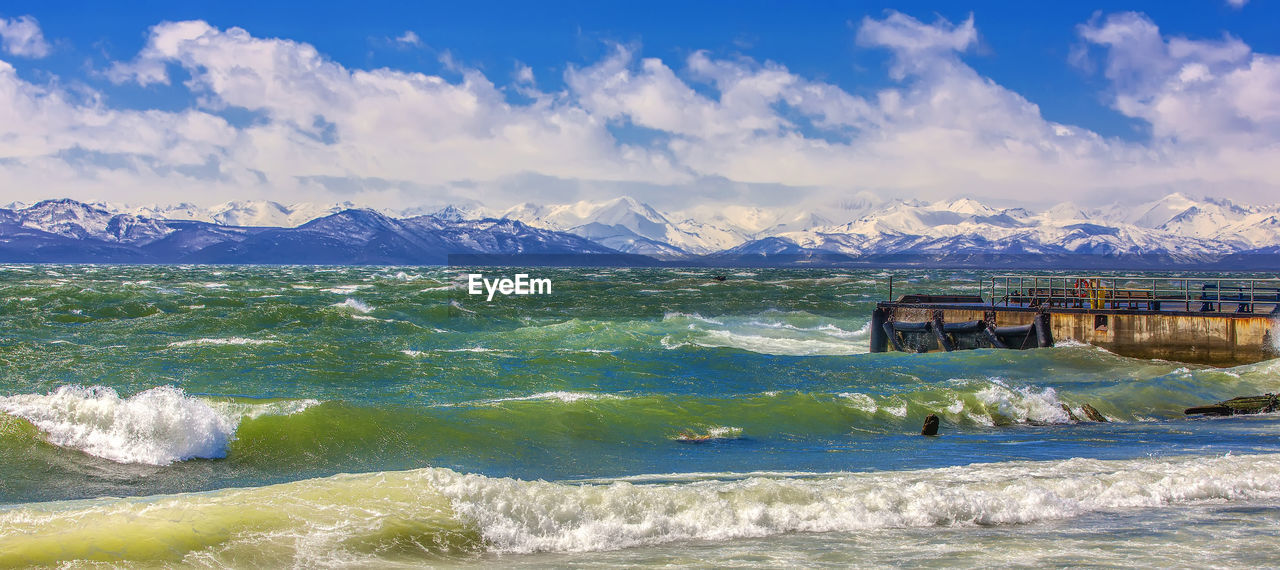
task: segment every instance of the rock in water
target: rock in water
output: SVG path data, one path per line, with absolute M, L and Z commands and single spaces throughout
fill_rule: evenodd
M 936 436 L 938 433 L 940 422 L 939 418 L 934 414 L 929 414 L 925 419 L 921 433 L 921 435 L 930 436 Z
M 1079 422 L 1079 419 L 1073 412 L 1066 403 L 1062 403 L 1061 408 L 1069 417 L 1070 421 L 1075 422 Z
M 1107 422 L 1108 420 L 1099 412 L 1089 404 L 1086 404 L 1081 407 L 1082 411 L 1089 420 L 1097 422 Z

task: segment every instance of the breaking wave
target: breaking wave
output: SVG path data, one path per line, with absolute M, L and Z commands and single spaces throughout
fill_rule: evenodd
M 230 337 L 228 338 L 203 338 L 172 342 L 167 345 L 170 347 L 179 347 L 209 345 L 258 345 L 277 344 L 280 342 L 275 340 L 253 339 L 241 337 Z
M 0 527 L 11 531 L 0 537 L 0 565 L 51 564 L 107 556 L 106 561 L 313 566 L 371 564 L 387 553 L 412 552 L 426 560 L 473 559 L 487 553 L 585 552 L 615 550 L 693 540 L 717 541 L 798 533 L 846 532 L 896 528 L 1012 525 L 1069 519 L 1112 509 L 1161 509 L 1212 502 L 1272 501 L 1280 498 L 1280 455 L 1230 455 L 1108 461 L 1081 459 L 1041 462 L 1008 462 L 922 470 L 862 473 L 710 474 L 689 481 L 666 478 L 581 482 L 528 481 L 462 473 L 442 468 L 328 477 L 264 487 L 152 498 L 30 505 L 0 512 Z
M 212 459 L 225 457 L 240 420 L 268 415 L 286 415 L 300 412 L 320 402 L 313 400 L 284 401 L 261 404 L 209 401 L 187 395 L 181 389 L 170 386 L 159 386 L 122 399 L 114 389 L 106 387 L 62 386 L 47 394 L 28 394 L 0 397 L 0 412 L 24 419 L 43 432 L 49 443 L 120 463 L 135 463 L 161 466 L 190 459 Z
M 732 348 L 763 354 L 795 356 L 824 355 L 844 355 L 864 353 L 869 350 L 870 321 L 860 321 L 856 324 L 837 322 L 829 318 L 802 312 L 768 311 L 760 314 L 740 316 L 708 317 L 695 313 L 682 313 L 670 312 L 664 315 L 663 324 L 677 328 L 661 339 L 661 346 L 671 349 L 692 345 L 707 348 Z
M 331 306 L 343 309 L 349 309 L 357 312 L 363 314 L 371 313 L 375 308 L 355 298 L 346 298 L 343 302 L 335 304 Z

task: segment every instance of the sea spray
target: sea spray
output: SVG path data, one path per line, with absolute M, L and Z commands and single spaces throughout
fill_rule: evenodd
M 794 478 L 752 477 L 735 481 L 704 481 L 687 484 L 637 485 L 622 482 L 604 485 L 580 485 L 495 479 L 435 469 L 426 473 L 462 518 L 478 526 L 492 549 L 503 552 L 592 551 L 692 539 L 713 540 L 769 536 L 783 533 L 849 531 L 903 527 L 1014 524 L 1069 518 L 1106 508 L 1152 508 L 1194 501 L 1280 498 L 1280 458 L 1267 456 L 1205 457 L 1166 460 L 1019 462 L 916 471 Z
M 349 309 L 362 314 L 367 314 L 373 311 L 374 308 L 358 299 L 348 297 L 343 302 L 332 305 L 334 307 L 342 309 Z
M 182 347 L 206 345 L 210 346 L 229 345 L 257 345 L 278 344 L 279 341 L 267 339 L 255 339 L 240 337 L 231 337 L 229 338 L 203 338 L 172 342 L 167 345 L 170 347 Z
M 419 560 L 472 559 L 480 553 L 593 552 L 689 541 L 724 541 L 802 533 L 847 533 L 909 528 L 1015 525 L 1068 519 L 1119 509 L 1146 509 L 1152 516 L 1164 509 L 1226 502 L 1242 504 L 1280 499 L 1280 455 L 1227 456 L 1105 461 L 1081 459 L 1039 462 L 1009 462 L 931 469 L 873 473 L 723 474 L 691 480 L 552 482 L 489 477 L 439 468 L 328 477 L 270 486 L 151 498 L 28 505 L 0 512 L 0 566 L 53 564 L 92 559 L 109 562 L 178 562 L 220 565 L 341 565 L 377 563 L 376 555 L 408 548 Z
M 47 394 L 24 394 L 0 398 L 0 412 L 25 420 L 42 432 L 49 443 L 120 463 L 132 463 L 162 466 L 189 459 L 224 458 L 242 420 L 298 414 L 322 402 L 314 399 L 265 401 L 196 398 L 185 394 L 181 389 L 170 386 L 155 387 L 122 399 L 114 389 L 106 387 L 62 386 Z
M 1206 460 L 1203 478 L 1171 480 L 1186 491 L 1245 476 L 1275 473 L 1274 461 L 1213 463 L 1224 454 L 1279 453 L 1276 414 L 1210 419 L 1184 417 L 1184 407 L 1276 390 L 1278 360 L 1223 370 L 1122 357 L 1088 346 L 923 354 L 866 354 L 867 322 L 889 274 L 851 270 L 846 281 L 822 281 L 832 270 L 759 269 L 710 286 L 706 269 L 548 269 L 558 295 L 476 303 L 457 289 L 424 291 L 451 283 L 458 268 L 41 266 L 33 273 L 0 272 L 0 398 L 51 393 L 59 384 L 110 385 L 122 400 L 168 382 L 236 426 L 220 460 L 177 461 L 165 467 L 117 464 L 50 442 L 49 434 L 21 416 L 0 412 L 0 519 L 0 557 L 23 551 L 45 559 L 4 559 L 0 567 L 91 556 L 155 561 L 138 565 L 281 566 L 513 565 L 552 566 L 714 565 L 759 567 L 1001 564 L 1174 566 L 1212 551 L 1215 564 L 1264 567 L 1278 501 L 1245 490 L 1228 498 L 1128 509 L 1122 497 L 1172 496 L 1119 462 L 1100 465 L 1129 475 L 1090 489 L 1108 503 L 1068 487 L 1093 484 L 1094 475 L 1042 478 L 1007 461 L 1088 458 L 1134 460 L 1196 454 Z M 972 274 L 936 270 L 913 282 L 940 294 L 961 290 Z M 1094 405 L 1115 422 L 1062 422 L 1061 405 Z M 482 521 L 453 511 L 455 501 L 477 513 L 506 504 L 541 509 Z M 672 440 L 686 429 L 704 435 L 732 425 L 742 436 L 702 445 Z M 835 519 L 805 519 L 805 510 L 843 514 L 866 530 L 844 533 Z M 1148 469 L 1155 476 L 1186 475 L 1200 463 L 1193 458 Z M 921 420 L 931 412 L 943 419 L 942 438 L 919 438 Z M 587 555 L 580 550 L 612 547 L 611 536 L 642 547 Z M 465 476 L 496 503 L 458 492 Z M 426 467 L 449 467 L 438 475 L 448 496 L 426 480 Z M 837 507 L 859 500 L 870 504 L 864 518 Z M 587 501 L 609 497 L 619 508 L 604 513 Z M 1069 535 L 1078 530 L 1099 538 L 1083 547 Z M 840 491 L 839 480 L 862 481 L 864 491 Z M 342 302 L 349 297 L 374 309 L 367 315 Z M 1004 519 L 1037 523 L 991 530 Z M 1040 481 L 1063 502 L 1026 485 Z M 333 472 L 387 472 L 325 479 Z M 390 279 L 400 269 L 422 280 Z M 151 286 L 121 287 L 125 281 L 153 281 Z M 499 557 L 497 551 L 547 553 Z M 232 339 L 275 340 L 261 346 Z M 962 500 L 988 499 L 968 510 Z
M 225 456 L 228 442 L 234 437 L 236 423 L 200 400 L 185 395 L 181 389 L 168 386 L 156 387 L 122 399 L 113 388 L 104 387 L 63 386 L 46 395 L 28 394 L 0 398 L 0 411 L 25 419 L 47 434 L 48 442 L 116 462 L 162 465 L 193 458 L 219 458 Z

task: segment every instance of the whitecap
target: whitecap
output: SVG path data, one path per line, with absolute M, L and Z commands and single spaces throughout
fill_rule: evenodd
M 989 379 L 989 385 L 976 393 L 977 400 L 984 408 L 983 413 L 970 415 L 976 420 L 986 423 L 1004 424 L 1021 422 L 1041 424 L 1064 424 L 1072 421 L 1069 413 L 1063 409 L 1063 402 L 1059 399 L 1056 391 L 1051 386 L 1041 389 L 1031 386 L 1020 387 L 1015 389 L 1008 387 L 1004 381 L 998 378 Z
M 325 292 L 346 295 L 354 293 L 359 289 L 371 287 L 373 285 L 365 284 L 352 284 L 350 285 L 342 285 L 329 288 L 322 290 Z
M 485 403 L 513 402 L 518 401 L 538 401 L 555 400 L 567 403 L 571 403 L 584 400 L 617 399 L 623 399 L 622 397 L 610 394 L 603 394 L 582 392 L 562 391 L 549 391 L 526 396 L 510 397 L 486 400 Z
M 201 346 L 240 345 L 258 345 L 279 344 L 280 341 L 263 339 L 253 339 L 241 337 L 228 337 L 226 338 L 202 338 L 171 342 L 167 346 L 172 347 Z
M 332 305 L 333 307 L 351 309 L 366 314 L 372 312 L 375 308 L 357 299 L 348 297 L 343 302 Z
M 234 438 L 235 422 L 216 411 L 205 402 L 185 395 L 181 389 L 168 386 L 156 387 L 123 399 L 111 388 L 97 387 L 63 386 L 46 395 L 27 394 L 0 398 L 0 411 L 26 419 L 46 434 L 48 441 L 55 445 L 80 450 L 91 455 L 118 462 L 162 465 L 193 458 L 220 458 L 225 456 L 227 445 Z

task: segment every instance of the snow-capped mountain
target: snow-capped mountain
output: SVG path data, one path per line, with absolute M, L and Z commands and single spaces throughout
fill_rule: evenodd
M 847 224 L 824 226 L 796 232 L 782 232 L 772 236 L 788 241 L 805 250 L 824 251 L 858 257 L 904 254 L 947 256 L 987 254 L 1008 255 L 1085 255 L 1111 257 L 1141 256 L 1184 264 L 1208 263 L 1233 253 L 1280 243 L 1280 218 L 1273 208 L 1245 208 L 1220 200 L 1195 200 L 1176 194 L 1137 207 L 1085 210 L 1068 201 L 1036 214 L 1020 208 L 996 209 L 971 199 L 931 202 L 895 200 Z M 771 242 L 764 246 L 777 250 L 778 244 Z
M 163 237 L 173 231 L 160 221 L 128 214 L 114 214 L 98 207 L 67 199 L 43 201 L 19 210 L 13 210 L 17 223 L 23 227 L 73 239 L 95 239 L 108 242 L 125 243 L 146 243 Z
M 0 262 L 224 263 L 307 264 L 443 264 L 453 254 L 618 254 L 613 250 L 572 234 L 533 228 L 515 220 L 466 220 L 424 216 L 396 219 L 368 209 L 349 209 L 313 219 L 297 227 L 237 226 L 194 220 L 149 218 L 129 213 L 114 213 L 97 206 L 66 199 L 48 200 L 17 210 L 0 209 Z
M 802 230 L 831 223 L 827 218 L 808 211 L 736 206 L 709 206 L 673 213 L 665 213 L 633 198 L 625 196 L 601 202 L 581 201 L 572 204 L 554 205 L 520 204 L 501 213 L 500 217 L 519 220 L 534 226 L 570 232 L 625 252 L 652 255 L 705 254 L 724 250 L 758 238 L 786 231 Z
M 602 202 L 580 201 L 572 204 L 543 206 L 530 203 L 519 204 L 501 213 L 500 217 L 521 221 L 532 226 L 563 231 L 579 235 L 623 252 L 662 256 L 708 253 L 717 249 L 718 244 L 672 223 L 663 213 L 630 197 L 622 197 Z
M 1054 265 L 1044 260 L 1087 259 L 1090 266 L 1123 265 L 1118 259 L 1141 259 L 1150 266 L 1210 266 L 1224 259 L 1246 264 L 1275 255 L 1280 243 L 1280 205 L 1251 206 L 1174 194 L 1145 204 L 1086 209 L 1068 201 L 1038 212 L 1017 208 L 999 208 L 968 198 L 930 202 L 897 199 L 883 202 L 865 194 L 820 211 L 731 205 L 704 206 L 670 214 L 628 197 L 604 201 L 556 205 L 522 204 L 496 214 L 480 204 L 425 206 L 390 212 L 301 204 L 287 206 L 265 201 L 228 202 L 208 209 L 190 205 L 131 207 L 52 200 L 0 209 L 0 252 L 9 260 L 34 260 L 21 246 L 57 253 L 57 260 L 186 261 L 282 263 L 441 263 L 445 253 L 622 252 L 671 259 L 734 263 L 733 256 L 774 256 L 767 263 L 786 263 L 786 257 L 807 260 L 869 260 L 893 263 L 908 257 L 979 264 L 996 256 L 1023 257 L 1031 264 Z
M 128 214 L 155 219 L 200 221 L 228 226 L 263 227 L 296 227 L 314 219 L 358 207 L 350 202 L 323 204 L 303 202 L 286 205 L 267 200 L 242 200 L 225 202 L 209 207 L 202 207 L 187 203 L 172 205 L 153 204 L 137 206 L 98 202 L 91 205 L 103 210 L 117 214 Z

